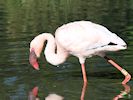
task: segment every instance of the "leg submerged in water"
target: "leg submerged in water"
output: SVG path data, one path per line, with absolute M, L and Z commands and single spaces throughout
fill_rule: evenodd
M 122 84 L 126 84 L 131 78 L 131 76 L 126 70 L 121 67 L 111 59 L 106 56 L 104 58 L 111 64 L 120 71 L 121 71 L 121 72 L 125 77 L 124 81 L 122 81 Z

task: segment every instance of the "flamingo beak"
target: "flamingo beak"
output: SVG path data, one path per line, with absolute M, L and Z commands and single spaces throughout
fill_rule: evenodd
M 33 67 L 34 68 L 37 70 L 39 70 L 39 65 L 37 59 L 37 57 L 34 50 L 31 50 L 30 53 L 29 57 L 29 61 L 30 63 Z

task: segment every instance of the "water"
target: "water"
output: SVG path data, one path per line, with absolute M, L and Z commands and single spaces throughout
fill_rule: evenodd
M 120 83 L 124 78 L 119 71 L 118 71 L 110 65 L 103 59 L 99 57 L 94 57 L 87 60 L 86 65 L 88 81 L 88 85 L 83 87 L 82 76 L 80 66 L 77 58 L 71 56 L 65 63 L 58 66 L 53 66 L 47 63 L 43 56 L 43 54 L 39 60 L 40 66 L 41 71 L 35 71 L 31 66 L 28 61 L 29 51 L 29 44 L 32 39 L 38 34 L 43 32 L 47 32 L 54 33 L 55 29 L 61 25 L 72 21 L 81 20 L 90 20 L 96 23 L 101 24 L 105 26 L 113 32 L 116 33 L 126 41 L 128 45 L 128 49 L 114 53 L 108 53 L 108 55 L 114 59 L 132 74 L 133 74 L 133 69 L 132 67 L 133 63 L 132 58 L 133 60 L 133 18 L 132 20 L 133 12 L 133 0 L 71 0 L 0 0 L 0 56 L 0 100 L 28 100 L 29 94 L 33 92 L 34 88 L 37 87 L 36 93 L 40 99 L 40 100 L 44 100 L 45 97 L 52 93 L 62 96 L 67 100 L 80 100 L 81 94 L 85 93 L 84 100 L 113 100 L 117 100 L 117 96 L 125 89 L 127 93 L 122 100 L 132 100 L 133 91 L 132 89 L 133 83 L 132 79 L 127 86 L 122 86 Z M 34 95 L 32 95 L 33 99 L 34 100 Z

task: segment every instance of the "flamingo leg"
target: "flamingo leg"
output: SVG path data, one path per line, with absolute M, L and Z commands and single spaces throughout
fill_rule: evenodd
M 83 77 L 84 84 L 87 84 L 87 78 L 86 74 L 85 65 L 83 64 L 81 64 L 82 73 Z
M 111 64 L 121 72 L 125 77 L 125 78 L 122 82 L 122 84 L 126 84 L 131 78 L 131 75 L 124 69 L 116 63 L 111 59 L 106 56 L 104 58 Z
M 84 100 L 86 90 L 87 86 L 87 83 L 84 83 L 82 89 L 80 100 Z

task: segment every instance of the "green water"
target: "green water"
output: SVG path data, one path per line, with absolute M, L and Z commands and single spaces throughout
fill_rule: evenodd
M 133 73 L 133 0 L 0 0 L 0 63 L 0 100 L 28 100 L 29 93 L 34 87 L 38 86 L 38 97 L 42 100 L 50 93 L 54 93 L 63 96 L 65 100 L 80 100 L 82 89 L 83 84 L 81 70 L 80 65 L 77 58 L 71 56 L 65 63 L 58 66 L 55 66 L 48 64 L 42 54 L 41 58 L 39 59 L 40 67 L 40 71 L 37 71 L 32 68 L 28 61 L 29 51 L 29 44 L 32 39 L 38 34 L 45 32 L 49 32 L 53 34 L 56 29 L 63 24 L 74 21 L 81 20 L 89 20 L 96 23 L 101 24 L 107 27 L 108 29 L 117 34 L 126 41 L 128 45 L 128 49 L 123 51 L 108 53 L 108 55 L 117 61 L 124 68 L 132 75 Z M 86 89 L 84 100 L 111 100 L 118 95 L 124 90 L 124 86 L 119 83 L 124 79 L 123 75 L 103 59 L 99 57 L 94 57 L 86 60 L 86 66 L 88 80 L 88 83 Z M 133 90 L 132 91 L 133 84 L 132 80 L 127 84 L 131 89 L 130 93 L 124 96 L 122 100 L 132 100 Z

